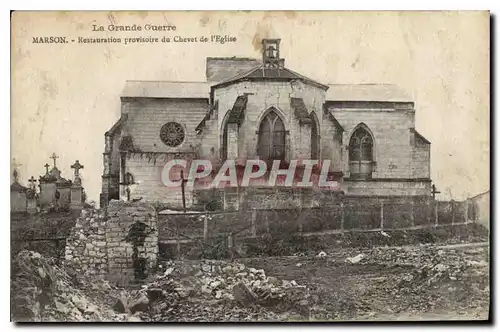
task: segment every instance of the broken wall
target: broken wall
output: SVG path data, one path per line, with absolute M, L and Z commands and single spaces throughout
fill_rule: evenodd
M 78 272 L 103 277 L 119 285 L 125 285 L 137 279 L 145 278 L 150 271 L 155 268 L 158 250 L 157 213 L 151 204 L 140 202 L 111 201 L 106 210 L 87 209 L 82 211 L 66 242 L 65 255 L 65 260 L 72 263 Z

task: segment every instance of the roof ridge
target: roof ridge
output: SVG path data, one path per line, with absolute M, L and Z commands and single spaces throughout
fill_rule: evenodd
M 327 83 L 327 85 L 332 86 L 345 86 L 352 85 L 359 86 L 368 85 L 372 86 L 377 85 L 388 85 L 400 87 L 400 85 L 393 83 Z
M 320 83 L 315 80 L 305 76 L 288 68 L 284 67 L 285 70 L 287 70 L 293 74 L 296 75 L 305 80 L 314 82 L 314 83 L 327 87 L 327 85 Z
M 156 80 L 126 80 L 126 82 L 148 82 L 155 83 L 153 82 L 160 83 L 199 83 L 207 84 L 210 82 L 204 81 L 174 81 Z
M 211 87 L 216 87 L 230 83 L 246 77 L 251 75 L 258 70 L 261 69 L 267 70 L 262 63 L 254 68 L 236 75 L 228 79 L 218 82 Z M 282 70 L 297 77 L 294 79 L 299 79 L 311 83 L 327 90 L 328 86 L 298 73 L 288 68 L 284 67 L 282 68 L 278 68 L 278 70 Z M 273 67 L 268 69 L 274 69 Z
M 257 61 L 261 60 L 257 58 L 245 57 L 232 56 L 230 57 L 208 57 L 205 59 L 218 60 L 230 60 L 247 61 L 251 60 L 253 61 Z
M 215 85 L 217 85 L 227 83 L 233 81 L 251 74 L 255 71 L 259 69 L 264 66 L 261 64 L 259 64 L 259 65 L 249 70 L 238 74 L 232 77 L 222 81 L 216 83 Z

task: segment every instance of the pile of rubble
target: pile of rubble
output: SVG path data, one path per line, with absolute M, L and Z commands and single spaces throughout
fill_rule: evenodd
M 159 274 L 155 280 L 145 285 L 127 298 L 119 298 L 114 309 L 124 313 L 136 314 L 141 311 L 140 318 L 147 320 L 185 320 L 196 321 L 196 317 L 191 316 L 201 314 L 192 307 L 198 307 L 201 311 L 212 310 L 214 315 L 210 320 L 225 319 L 229 317 L 245 320 L 245 316 L 251 319 L 258 311 L 261 318 L 265 308 L 272 308 L 274 312 L 284 311 L 293 306 L 298 314 L 305 314 L 309 305 L 308 300 L 308 289 L 294 281 L 283 280 L 273 277 L 266 276 L 265 271 L 251 268 L 239 263 L 228 263 L 224 261 L 205 260 L 197 263 L 177 261 L 164 263 L 163 272 Z M 271 320 L 277 319 L 275 313 L 267 312 Z M 212 315 L 205 313 L 202 320 L 206 320 Z
M 36 252 L 23 250 L 17 255 L 12 263 L 11 292 L 11 320 L 18 322 L 67 321 L 115 321 L 124 320 L 128 318 L 117 316 L 110 306 L 103 301 L 113 294 L 114 290 L 106 281 L 94 279 L 86 280 L 73 271 L 70 266 L 62 267 L 57 266 L 54 259 L 45 257 Z
M 380 277 L 375 280 L 375 286 L 366 294 L 380 300 L 384 298 L 385 294 L 389 294 L 393 297 L 405 300 L 407 306 L 402 305 L 393 308 L 385 307 L 392 312 L 396 312 L 405 310 L 418 312 L 433 309 L 454 298 L 458 302 L 481 302 L 481 297 L 487 298 L 489 290 L 488 282 L 489 270 L 488 258 L 484 253 L 488 251 L 481 248 L 462 249 L 442 248 L 431 246 L 418 246 L 416 247 L 385 247 L 375 248 L 370 252 L 363 253 L 346 259 L 346 263 L 365 265 L 384 265 L 390 273 L 386 276 Z

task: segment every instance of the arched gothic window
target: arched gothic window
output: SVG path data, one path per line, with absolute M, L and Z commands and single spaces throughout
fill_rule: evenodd
M 270 111 L 262 120 L 259 128 L 258 137 L 258 154 L 261 159 L 270 162 L 274 160 L 285 160 L 286 154 L 286 132 L 284 124 L 280 117 L 279 117 L 275 111 Z
M 351 177 L 358 178 L 367 178 L 371 177 L 373 162 L 373 139 L 370 133 L 363 127 L 359 127 L 352 135 L 349 143 L 349 157 L 350 169 Z

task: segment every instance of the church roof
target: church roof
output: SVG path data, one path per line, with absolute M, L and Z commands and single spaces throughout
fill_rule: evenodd
M 111 136 L 115 134 L 118 130 L 120 130 L 123 124 L 127 119 L 128 118 L 128 114 L 122 114 L 120 118 L 105 134 L 107 136 Z
M 204 82 L 188 82 L 156 81 L 127 81 L 120 97 L 137 97 L 160 98 L 180 98 L 209 99 L 210 93 L 210 83 Z
M 410 131 L 415 134 L 416 138 L 421 140 L 423 144 L 430 144 L 432 143 L 428 140 L 421 134 L 413 128 L 410 128 Z
M 392 84 L 335 84 L 323 85 L 286 68 L 274 69 L 269 68 L 263 69 L 262 64 L 257 67 L 228 79 L 215 84 L 214 87 L 220 87 L 229 85 L 240 81 L 269 79 L 272 80 L 298 80 L 326 89 L 325 102 L 329 101 L 338 102 L 342 101 L 385 102 L 413 102 L 413 99 L 402 89 L 396 85 Z M 193 82 L 151 81 L 127 81 L 120 97 L 173 98 L 209 99 L 210 95 L 210 88 L 213 83 L 207 82 Z
M 287 68 L 264 68 L 264 65 L 260 65 L 250 70 L 237 75 L 229 79 L 219 82 L 212 87 L 221 87 L 225 86 L 242 81 L 262 80 L 266 79 L 271 80 L 281 81 L 298 80 L 315 86 L 321 88 L 325 90 L 329 87 L 306 77 L 295 72 Z
M 14 181 L 11 185 L 10 187 L 10 191 L 13 192 L 25 192 L 27 188 L 21 185 L 18 181 Z
M 386 102 L 413 102 L 412 98 L 406 94 L 406 92 L 396 85 L 390 84 L 330 84 L 326 94 L 325 101 L 362 101 L 367 102 L 371 101 Z

